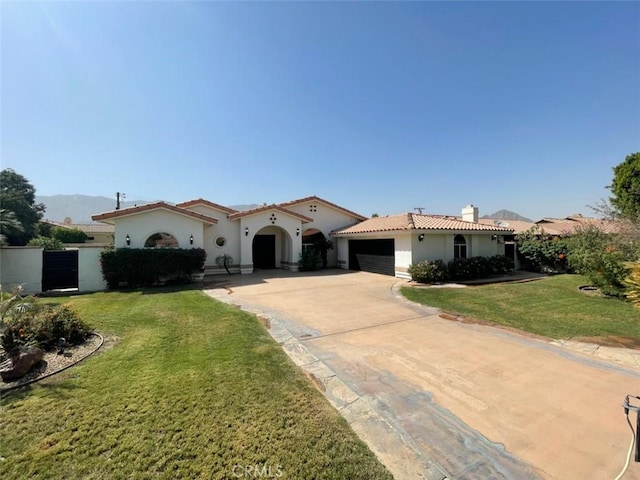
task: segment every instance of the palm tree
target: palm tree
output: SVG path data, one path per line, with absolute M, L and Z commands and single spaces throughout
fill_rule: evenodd
M 12 233 L 23 232 L 24 228 L 20 222 L 16 217 L 14 212 L 6 209 L 0 209 L 0 244 L 6 244 L 6 237 L 5 233 Z
M 218 256 L 215 261 L 218 266 L 223 266 L 229 275 L 231 275 L 231 273 L 228 268 L 228 265 L 233 263 L 233 258 L 229 255 L 225 253 L 223 254 Z

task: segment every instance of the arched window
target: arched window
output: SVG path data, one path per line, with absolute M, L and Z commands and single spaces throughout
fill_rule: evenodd
M 458 234 L 454 238 L 454 258 L 456 259 L 463 258 L 467 258 L 467 248 L 466 241 L 463 235 Z
M 163 232 L 154 234 L 147 238 L 144 245 L 145 248 L 178 248 L 179 245 L 177 239 L 172 235 L 168 233 Z

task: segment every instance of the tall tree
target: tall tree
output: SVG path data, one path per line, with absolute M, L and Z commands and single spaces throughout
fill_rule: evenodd
M 25 177 L 10 169 L 5 169 L 0 172 L 0 207 L 7 212 L 12 212 L 15 218 L 22 227 L 21 231 L 15 228 L 4 230 L 4 225 L 0 234 L 4 235 L 9 245 L 24 245 L 37 234 L 38 224 L 42 217 L 45 209 L 44 204 L 35 204 L 35 189 Z
M 622 163 L 613 168 L 614 172 L 614 177 L 612 183 L 609 187 L 614 195 L 610 200 L 615 209 L 624 217 L 634 220 L 640 220 L 640 151 L 627 156 Z

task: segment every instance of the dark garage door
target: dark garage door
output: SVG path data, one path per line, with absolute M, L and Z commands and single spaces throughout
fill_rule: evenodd
M 349 240 L 349 267 L 353 270 L 358 270 L 394 276 L 395 272 L 395 247 L 393 239 L 373 239 L 371 240 Z

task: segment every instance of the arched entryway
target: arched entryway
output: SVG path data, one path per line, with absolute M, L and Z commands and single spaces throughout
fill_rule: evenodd
M 286 230 L 277 226 L 268 226 L 259 230 L 254 237 L 252 243 L 252 256 L 254 269 L 268 269 L 281 268 L 293 261 L 291 257 L 292 247 L 290 236 Z
M 328 251 L 333 249 L 333 241 L 325 236 L 320 230 L 313 228 L 303 231 L 302 246 L 303 252 L 307 252 L 311 251 L 315 252 L 323 268 L 326 268 L 328 263 Z

